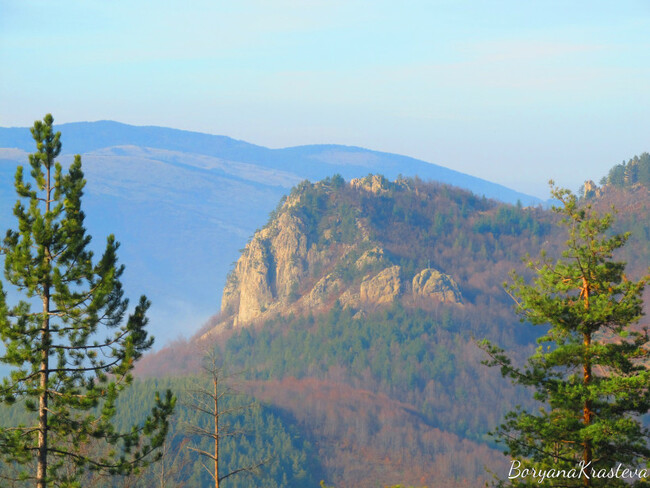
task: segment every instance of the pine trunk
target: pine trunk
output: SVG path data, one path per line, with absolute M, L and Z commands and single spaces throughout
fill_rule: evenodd
M 214 383 L 214 443 L 215 445 L 214 468 L 215 488 L 219 488 L 219 425 L 218 418 L 219 414 L 218 405 L 218 379 L 215 377 L 213 381 Z
M 43 328 L 41 332 L 42 356 L 40 368 L 40 387 L 41 391 L 39 397 L 39 427 L 38 450 L 37 484 L 38 488 L 46 488 L 47 484 L 47 451 L 48 447 L 47 443 L 48 437 L 48 400 L 47 389 L 49 366 L 48 349 L 47 345 L 49 342 L 49 318 L 48 314 L 49 304 L 49 289 L 43 299 L 43 307 L 44 311 Z
M 588 355 L 589 351 L 588 350 L 591 343 L 591 335 L 586 333 L 585 332 L 583 343 L 585 347 L 585 357 L 583 365 L 583 382 L 586 388 L 591 383 L 592 375 L 591 361 Z M 591 424 L 593 414 L 592 409 L 592 403 L 588 397 L 585 401 L 583 409 L 583 422 L 585 427 Z M 584 442 L 583 460 L 586 466 L 593 461 L 591 441 L 587 438 Z M 591 486 L 590 478 L 585 475 L 583 478 L 583 483 L 585 487 Z
M 583 335 L 583 343 L 585 350 L 585 354 L 583 362 L 583 383 L 586 388 L 590 385 L 592 377 L 592 372 L 591 359 L 589 355 L 589 350 L 591 343 L 591 334 L 586 332 Z M 588 397 L 585 400 L 583 410 L 583 422 L 585 427 L 590 426 L 593 415 L 591 401 Z M 592 448 L 590 438 L 584 440 L 583 449 L 583 460 L 586 467 L 592 462 Z M 590 284 L 586 276 L 582 276 L 583 283 L 582 292 L 585 310 L 589 309 Z M 583 483 L 586 488 L 592 485 L 590 479 L 586 474 L 583 478 Z
M 41 354 L 40 377 L 39 412 L 39 427 L 37 473 L 37 488 L 47 488 L 47 465 L 48 443 L 48 387 L 49 365 L 49 347 L 50 335 L 49 324 L 50 290 L 49 282 L 43 283 L 43 317 L 41 335 L 41 345 L 42 349 Z M 45 199 L 46 215 L 50 211 L 51 179 L 50 163 L 47 168 L 47 177 L 45 191 Z M 51 256 L 48 246 L 45 247 L 45 258 L 48 262 Z

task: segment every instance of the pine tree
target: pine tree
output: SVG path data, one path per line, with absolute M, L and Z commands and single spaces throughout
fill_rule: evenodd
M 168 390 L 163 400 L 156 394 L 156 403 L 145 422 L 126 433 L 117 432 L 112 424 L 117 396 L 132 382 L 131 371 L 135 361 L 154 343 L 145 330 L 149 301 L 143 296 L 127 318 L 128 300 L 124 298 L 120 280 L 124 267 L 117 263 L 118 244 L 112 235 L 108 237 L 103 255 L 97 261 L 89 247 L 91 237 L 86 234 L 81 203 L 85 182 L 79 154 L 66 172 L 55 159 L 61 151 L 60 132 L 53 132 L 53 117 L 48 114 L 43 121 L 36 121 L 31 131 L 38 150 L 29 157 L 33 184 L 25 181 L 22 166 L 16 170 L 15 187 L 19 198 L 13 210 L 18 222 L 17 230 L 8 230 L 2 247 L 6 281 L 26 297 L 10 308 L 0 281 L 0 333 L 5 349 L 0 361 L 11 367 L 11 373 L 0 383 L 0 403 L 18 403 L 34 415 L 34 425 L 0 428 L 0 455 L 6 462 L 24 465 L 23 478 L 35 480 L 39 488 L 53 484 L 57 486 L 79 486 L 77 479 L 86 470 L 96 470 L 114 474 L 127 474 L 143 464 L 164 440 L 175 400 Z M 96 447 L 99 440 L 106 442 L 106 448 Z
M 517 408 L 493 434 L 507 446 L 507 452 L 512 458 L 507 484 L 514 486 L 540 486 L 541 473 L 546 470 L 545 486 L 629 486 L 630 480 L 638 482 L 648 472 L 629 473 L 624 482 L 624 469 L 647 468 L 650 432 L 639 420 L 650 409 L 650 352 L 647 328 L 633 327 L 643 315 L 642 293 L 648 277 L 633 282 L 625 276 L 625 263 L 616 261 L 612 254 L 626 243 L 628 235 L 609 233 L 613 218 L 611 214 L 600 216 L 589 206 L 585 206 L 568 190 L 553 188 L 552 194 L 562 205 L 554 209 L 561 217 L 560 224 L 568 229 L 568 239 L 560 259 L 554 260 L 543 254 L 539 260 L 528 262 L 536 277 L 530 285 L 521 275 L 513 274 L 513 281 L 508 290 L 523 321 L 546 327 L 538 341 L 539 346 L 523 368 L 515 367 L 504 351 L 486 341 L 481 344 L 492 358 L 485 364 L 501 366 L 501 373 L 515 383 L 535 389 L 535 398 L 541 405 L 537 414 Z

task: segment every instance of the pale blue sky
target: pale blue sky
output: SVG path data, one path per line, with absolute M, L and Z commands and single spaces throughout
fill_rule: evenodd
M 0 0 L 0 126 L 27 126 L 50 111 L 58 122 L 109 119 L 139 125 L 159 125 L 225 135 L 274 148 L 311 143 L 341 143 L 414 156 L 545 198 L 548 178 L 575 189 L 587 178 L 599 179 L 612 165 L 650 148 L 650 1 L 476 1 L 238 0 L 234 1 L 118 0 Z

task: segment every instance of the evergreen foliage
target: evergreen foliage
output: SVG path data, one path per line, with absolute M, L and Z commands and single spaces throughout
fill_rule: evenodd
M 538 413 L 517 409 L 506 416 L 506 421 L 494 432 L 521 469 L 578 471 L 579 477 L 564 476 L 544 481 L 551 486 L 629 486 L 629 480 L 600 478 L 593 473 L 616 471 L 619 463 L 625 468 L 645 467 L 650 459 L 650 430 L 639 421 L 650 407 L 649 341 L 647 331 L 633 326 L 642 316 L 642 293 L 648 276 L 638 281 L 629 280 L 625 274 L 625 263 L 615 260 L 613 254 L 627 242 L 628 234 L 611 234 L 612 215 L 597 215 L 590 206 L 581 206 L 572 192 L 554 188 L 552 194 L 563 206 L 553 209 L 562 216 L 561 224 L 568 229 L 568 239 L 561 258 L 554 260 L 543 254 L 540 260 L 528 262 L 536 279 L 529 285 L 521 275 L 513 273 L 513 282 L 508 289 L 523 320 L 546 327 L 545 332 L 538 340 L 539 346 L 523 368 L 515 366 L 503 350 L 484 340 L 482 346 L 492 358 L 487 364 L 501 367 L 501 372 L 515 383 L 535 389 L 535 398 L 540 405 Z M 510 480 L 510 486 L 539 486 L 539 479 L 519 477 Z
M 258 464 L 259 460 L 267 460 L 254 475 L 247 473 L 229 478 L 222 483 L 225 488 L 254 488 L 260 486 L 271 488 L 299 488 L 316 485 L 322 473 L 314 447 L 299 431 L 297 427 L 279 411 L 258 403 L 251 406 L 253 399 L 245 394 L 222 397 L 221 406 L 224 412 L 232 412 L 227 421 L 231 431 L 243 433 L 240 437 L 226 436 L 221 440 L 219 454 L 222 473 L 232 472 L 240 467 Z M 173 444 L 171 452 L 181 452 L 181 458 L 177 462 L 182 467 L 167 486 L 177 488 L 184 486 L 188 488 L 214 486 L 214 480 L 204 468 L 202 459 L 186 447 L 191 446 L 208 451 L 212 448 L 213 440 L 190 432 L 189 426 L 195 426 L 205 430 L 212 429 L 211 419 L 185 404 L 179 403 L 174 420 L 171 424 L 168 439 Z M 131 390 L 131 395 L 118 405 L 121 422 L 129 422 L 132 416 L 142 419 L 146 412 L 145 405 L 149 404 L 151 391 L 162 388 L 170 388 L 178 398 L 187 395 L 188 385 L 198 385 L 205 390 L 211 388 L 210 381 L 204 377 L 185 377 L 181 378 L 152 379 L 135 382 Z M 155 486 L 156 475 L 160 470 L 159 464 L 153 464 L 140 477 L 140 486 Z
M 507 341 L 512 348 L 520 348 L 532 339 L 532 335 L 510 336 L 503 331 L 504 323 L 495 317 L 493 326 L 484 324 L 485 315 L 477 315 L 448 307 L 432 312 L 408 308 L 398 305 L 358 318 L 353 310 L 335 305 L 327 314 L 308 317 L 295 316 L 267 321 L 262 329 L 244 328 L 234 333 L 223 346 L 223 363 L 244 370 L 254 379 L 265 380 L 291 377 L 302 378 L 313 376 L 324 379 L 341 370 L 346 381 L 355 386 L 383 392 L 416 405 L 431 425 L 476 440 L 485 440 L 484 434 L 497 425 L 498 416 L 506 413 L 504 401 L 523 401 L 514 390 L 502 391 L 496 377 L 475 368 L 481 366 L 475 361 L 471 335 L 487 335 Z
M 130 383 L 133 364 L 153 343 L 146 330 L 148 301 L 144 295 L 127 319 L 128 300 L 124 298 L 120 278 L 124 268 L 117 264 L 118 244 L 112 235 L 108 237 L 103 255 L 97 261 L 89 248 L 91 237 L 86 234 L 81 203 L 85 182 L 78 154 L 66 173 L 56 159 L 61 150 L 60 132 L 53 132 L 53 117 L 48 114 L 42 122 L 35 122 L 32 132 L 38 151 L 29 157 L 33 183 L 25 182 L 22 166 L 16 170 L 15 188 L 20 198 L 13 211 L 18 221 L 17 229 L 8 231 L 2 247 L 6 281 L 25 296 L 14 306 L 7 305 L 5 292 L 0 288 L 0 336 L 6 349 L 0 360 L 13 369 L 0 385 L 0 403 L 11 404 L 16 402 L 30 414 L 25 424 L 0 428 L 0 457 L 24 467 L 19 475 L 21 479 L 34 480 L 39 488 L 51 485 L 71 487 L 80 486 L 79 478 L 85 470 L 97 470 L 112 474 L 127 474 L 146 462 L 149 454 L 162 444 L 167 431 L 167 420 L 173 409 L 175 400 L 169 391 L 163 399 L 158 396 L 147 417 L 124 433 L 117 431 L 111 421 L 115 415 L 118 396 Z M 86 446 L 101 438 L 113 448 L 96 456 Z
M 625 161 L 611 168 L 607 176 L 602 181 L 603 184 L 607 183 L 617 187 L 630 187 L 638 183 L 650 188 L 650 154 L 646 152 L 639 156 L 635 156 L 625 163 Z
M 240 466 L 247 466 L 260 459 L 269 459 L 254 476 L 247 475 L 229 478 L 223 485 L 229 488 L 300 488 L 317 485 L 323 471 L 312 443 L 306 440 L 292 420 L 280 411 L 258 402 L 249 409 L 240 408 L 251 404 L 252 398 L 245 394 L 225 396 L 221 404 L 223 409 L 234 412 L 228 421 L 232 429 L 244 432 L 240 439 L 225 437 L 220 447 L 220 454 L 223 470 L 229 472 Z M 200 457 L 188 449 L 190 445 L 209 450 L 212 444 L 209 439 L 188 433 L 188 426 L 192 425 L 210 429 L 210 419 L 179 401 L 169 422 L 169 427 L 161 459 L 132 474 L 121 476 L 107 476 L 97 472 L 85 472 L 79 480 L 83 487 L 107 488 L 131 486 L 135 487 L 190 488 L 214 486 L 214 482 L 203 466 Z M 171 390 L 176 398 L 184 398 L 190 385 L 198 385 L 202 388 L 210 388 L 209 382 L 203 377 L 185 377 L 135 380 L 116 401 L 116 413 L 112 420 L 115 429 L 123 431 L 135 423 L 140 424 L 144 422 L 153 405 L 153 399 L 156 391 Z M 20 403 L 9 406 L 0 407 L 0 425 L 13 426 L 29 421 L 29 414 Z M 13 469 L 11 465 L 0 463 L 0 473 L 5 474 Z M 96 450 L 111 448 L 94 445 Z

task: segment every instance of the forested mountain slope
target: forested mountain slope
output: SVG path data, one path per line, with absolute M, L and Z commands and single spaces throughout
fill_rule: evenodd
M 170 387 L 183 399 L 206 350 L 215 348 L 224 368 L 243 372 L 241 390 L 262 403 L 247 416 L 235 418 L 235 425 L 248 432 L 241 441 L 224 444 L 224 462 L 228 465 L 266 457 L 271 461 L 256 477 L 239 477 L 233 486 L 314 487 L 319 478 L 336 487 L 376 487 L 400 483 L 415 486 L 480 487 L 490 477 L 485 468 L 504 476 L 508 461 L 486 435 L 514 405 L 535 406 L 529 395 L 515 389 L 495 371 L 480 364 L 485 357 L 474 341 L 486 337 L 506 348 L 517 361 L 532 353 L 539 330 L 517 321 L 502 285 L 512 268 L 524 272 L 520 257 L 546 249 L 552 256 L 565 236 L 558 233 L 552 213 L 537 207 L 502 204 L 452 187 L 408 177 L 391 181 L 377 175 L 347 182 L 339 176 L 300 184 L 275 208 L 267 224 L 252 236 L 228 276 L 220 311 L 193 339 L 179 341 L 139 362 L 137 372 L 142 379 L 120 407 L 125 420 L 147 409 L 139 400 L 154 388 Z M 585 202 L 607 210 L 614 204 L 621 209 L 617 228 L 634 230 L 623 257 L 630 260 L 630 275 L 640 275 L 648 263 L 648 189 L 639 184 L 628 188 L 588 185 Z M 183 425 L 202 422 L 182 406 L 170 436 L 166 457 L 168 478 L 208 484 L 197 459 L 188 455 Z M 137 480 L 124 480 L 126 487 L 161 479 L 161 468 L 154 466 Z M 12 411 L 2 413 L 4 422 L 18 423 L 21 416 Z
M 443 185 L 405 178 L 392 182 L 378 175 L 346 182 L 338 176 L 315 183 L 301 182 L 273 213 L 267 225 L 252 237 L 229 275 L 220 311 L 193 341 L 181 342 L 142 362 L 141 374 L 180 373 L 194 368 L 197 347 L 215 343 L 225 365 L 248 371 L 248 391 L 292 418 L 316 447 L 327 477 L 335 486 L 373 486 L 396 482 L 435 486 L 482 486 L 486 467 L 503 475 L 505 461 L 486 435 L 516 403 L 534 409 L 534 402 L 480 362 L 485 358 L 474 342 L 487 336 L 519 358 L 530 355 L 540 331 L 518 321 L 511 310 L 512 302 L 501 286 L 513 268 L 523 273 L 521 257 L 544 249 L 552 255 L 567 236 L 560 234 L 551 212 L 538 208 L 503 204 Z M 639 276 L 648 265 L 648 190 L 643 185 L 624 189 L 612 185 L 591 186 L 583 202 L 608 211 L 613 203 L 621 209 L 616 229 L 634 231 L 622 258 L 630 260 L 629 274 Z
M 84 199 L 88 228 L 100 247 L 106 235 L 113 233 L 122 244 L 120 256 L 126 266 L 125 285 L 130 296 L 145 292 L 153 303 L 151 314 L 153 331 L 160 346 L 181 332 L 192 334 L 217 308 L 229 265 L 238 258 L 238 251 L 259 226 L 263 224 L 279 199 L 305 178 L 315 181 L 338 172 L 348 178 L 364 176 L 371 172 L 381 172 L 392 178 L 400 174 L 449 183 L 505 201 L 539 202 L 535 198 L 447 168 L 403 156 L 378 152 L 356 147 L 324 145 L 271 149 L 225 137 L 158 127 L 139 127 L 108 121 L 63 124 L 56 127 L 62 134 L 63 151 L 60 159 L 66 165 L 77 152 L 82 155 L 84 171 L 88 182 Z M 13 184 L 17 164 L 28 165 L 27 154 L 34 151 L 34 144 L 28 128 L 0 128 L 0 228 L 3 233 L 13 222 L 12 210 L 16 200 Z
M 382 481 L 457 486 L 478 486 L 485 477 L 484 465 L 496 466 L 504 461 L 487 442 L 486 433 L 512 404 L 526 401 L 495 372 L 483 367 L 473 338 L 489 337 L 521 353 L 529 351 L 534 334 L 520 326 L 500 285 L 526 252 L 537 252 L 544 243 L 551 248 L 557 237 L 552 234 L 551 215 L 540 208 L 504 205 L 452 187 L 405 178 L 392 182 L 378 175 L 346 182 L 337 175 L 317 183 L 301 182 L 273 213 L 269 223 L 252 237 L 228 278 L 222 302 L 222 313 L 193 341 L 177 344 L 143 361 L 140 374 L 175 374 L 194 369 L 197 348 L 215 342 L 225 365 L 248 372 L 248 391 L 288 413 L 316 445 L 330 480 L 337 486 L 375 486 Z M 451 460 L 472 459 L 461 464 Z

